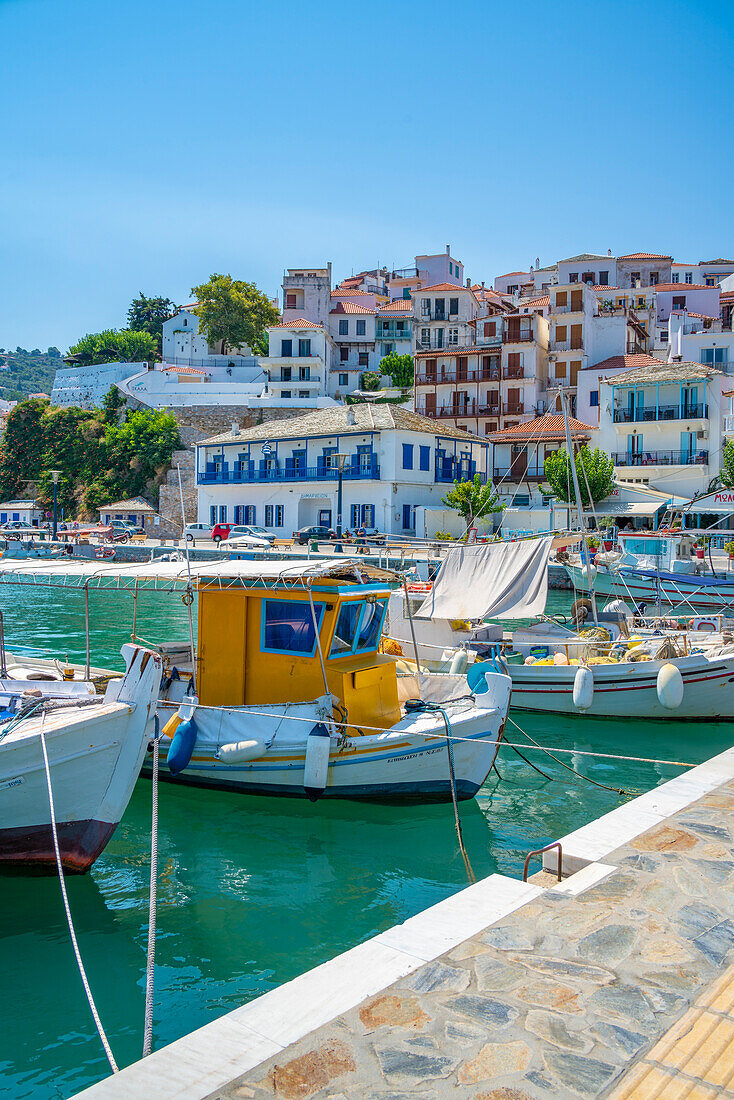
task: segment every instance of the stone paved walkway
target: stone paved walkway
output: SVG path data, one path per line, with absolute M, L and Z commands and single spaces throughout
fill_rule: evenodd
M 725 970 L 734 956 L 734 786 L 733 782 L 713 792 L 604 859 L 609 875 L 578 896 L 570 896 L 564 883 L 358 1006 L 209 1096 L 211 1100 L 243 1100 L 247 1098 L 397 1100 L 419 1096 L 479 1100 L 534 1100 L 599 1097 L 672 1100 L 676 1097 L 734 1097 L 734 978 Z

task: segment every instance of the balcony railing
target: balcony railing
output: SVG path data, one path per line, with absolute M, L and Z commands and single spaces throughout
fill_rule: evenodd
M 504 339 L 504 343 L 532 342 L 535 338 L 532 330 L 518 330 L 508 329 L 505 334 Z
M 642 407 L 619 409 L 614 410 L 613 417 L 614 423 L 651 422 L 658 421 L 699 419 L 708 417 L 708 406 L 701 404 L 685 404 L 663 405 L 655 407 Z
M 449 334 L 445 332 L 440 338 L 437 334 L 433 334 L 429 340 L 425 340 L 418 337 L 416 339 L 416 348 L 419 351 L 442 350 L 465 347 L 485 346 L 480 339 L 479 342 L 475 337 L 462 334 L 449 338 Z
M 266 482 L 331 481 L 335 483 L 338 479 L 338 469 L 320 464 L 314 467 L 301 467 L 297 468 L 280 466 L 268 469 L 237 467 L 231 470 L 220 468 L 198 472 L 198 484 L 244 484 Z M 371 463 L 345 467 L 343 474 L 345 480 L 380 479 L 380 468 L 376 459 Z
M 471 463 L 469 470 L 464 466 L 445 464 L 443 466 L 437 461 L 435 472 L 435 482 L 445 484 L 453 482 L 455 480 L 466 480 L 473 479 L 477 472 L 475 463 Z M 484 472 L 479 474 L 481 484 L 486 484 L 487 476 Z
M 421 373 L 416 376 L 416 383 L 420 385 L 460 384 L 472 382 L 499 381 L 500 375 L 499 367 L 474 370 L 468 370 L 464 372 L 450 371 L 431 373 Z
M 402 329 L 384 327 L 377 332 L 377 338 L 383 340 L 399 340 L 401 339 L 410 340 L 412 335 L 411 327 L 407 326 Z
M 508 380 L 521 380 L 525 378 L 524 369 L 521 365 L 520 367 L 507 367 L 503 369 L 503 379 Z
M 724 432 L 728 434 L 734 433 L 734 414 L 726 414 L 724 417 Z
M 615 466 L 635 467 L 646 466 L 681 465 L 685 466 L 694 465 L 708 465 L 708 451 L 702 451 L 695 453 L 683 450 L 658 450 L 656 451 L 645 451 L 638 453 L 621 452 L 613 453 L 611 457 Z
M 418 406 L 416 412 L 426 417 L 438 419 L 460 419 L 469 417 L 499 416 L 501 407 L 499 403 L 482 404 L 475 401 L 470 401 L 463 405 L 443 405 L 435 407 L 427 406 Z
M 551 313 L 556 314 L 584 312 L 583 301 L 578 304 L 556 305 L 551 307 Z
M 552 344 L 552 351 L 560 351 L 583 350 L 583 337 L 576 337 L 570 340 L 560 341 L 554 341 Z
M 499 480 L 508 477 L 515 480 L 531 480 L 540 481 L 545 479 L 545 475 L 543 470 L 538 468 L 523 470 L 519 464 L 511 467 L 501 467 L 495 466 L 493 470 L 493 480 L 495 483 Z
M 522 402 L 518 403 L 505 402 L 503 405 L 503 413 L 506 415 L 519 415 L 524 413 L 524 405 Z

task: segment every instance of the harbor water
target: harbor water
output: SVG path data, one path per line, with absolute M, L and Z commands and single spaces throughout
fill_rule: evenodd
M 395 807 L 259 798 L 164 785 L 160 789 L 158 924 L 154 1050 L 466 886 L 466 874 L 457 847 L 451 806 Z M 5 1009 L 0 1038 L 0 1097 L 64 1099 L 110 1072 L 89 1014 L 72 951 L 56 878 L 0 876 L 0 983 Z M 122 1066 L 141 1057 L 149 887 L 150 783 L 141 779 L 120 827 L 88 876 L 67 879 L 71 906 L 90 982 L 117 1061 Z M 465 844 L 477 878 L 499 870 L 519 877 L 526 853 L 616 807 L 625 796 L 580 780 L 543 753 L 525 752 L 549 777 L 538 774 L 506 747 L 499 752 L 498 767 L 475 800 L 460 805 Z M 537 741 L 557 747 L 698 763 L 731 745 L 731 726 L 726 724 L 616 721 L 513 714 L 513 719 Z M 84 660 L 83 596 L 80 592 L 0 587 L 7 645 L 13 652 Z M 120 646 L 129 639 L 133 610 L 129 594 L 90 592 L 92 663 L 121 668 Z M 681 773 L 680 767 L 563 755 L 562 760 L 599 783 L 639 793 Z M 187 639 L 187 613 L 178 596 L 146 593 L 139 596 L 137 634 L 152 641 Z M 548 612 L 568 610 L 572 594 L 551 591 Z M 508 723 L 507 740 L 525 739 Z

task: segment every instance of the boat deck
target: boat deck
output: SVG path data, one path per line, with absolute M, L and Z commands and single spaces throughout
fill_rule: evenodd
M 61 728 L 67 729 L 74 724 L 83 723 L 117 714 L 122 714 L 130 709 L 130 704 L 113 701 L 105 704 L 101 697 L 99 702 L 85 702 L 85 705 L 79 707 L 69 706 L 48 712 L 42 718 L 31 715 L 23 719 L 3 737 L 3 743 L 8 746 L 15 742 L 20 742 L 31 736 L 36 736 L 43 721 L 43 732 L 48 735 Z
M 556 853 L 547 853 L 545 873 L 529 884 L 495 874 L 197 1031 L 81 1094 L 87 1100 L 137 1096 L 240 1100 L 259 1097 L 382 1100 L 416 1096 L 484 1100 L 543 1100 L 562 1097 L 671 1098 L 734 1096 L 734 924 L 731 899 L 734 876 L 734 748 L 562 838 L 565 880 L 548 884 Z

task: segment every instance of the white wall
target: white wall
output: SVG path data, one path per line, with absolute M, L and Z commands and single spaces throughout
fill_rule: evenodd
M 90 366 L 76 366 L 57 369 L 51 394 L 51 404 L 63 406 L 76 406 L 86 409 L 101 408 L 103 400 L 109 389 L 131 377 L 147 370 L 147 363 L 123 363 L 115 362 Z

